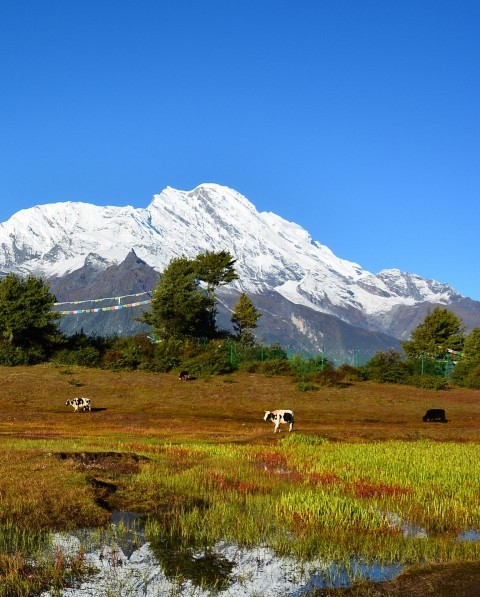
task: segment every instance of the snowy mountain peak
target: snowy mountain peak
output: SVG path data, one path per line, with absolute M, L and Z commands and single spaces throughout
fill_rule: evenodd
M 146 208 L 99 206 L 78 202 L 53 203 L 22 210 L 0 225 L 0 271 L 23 274 L 32 273 L 46 277 L 61 276 L 79 269 L 87 263 L 100 267 L 120 264 L 133 249 L 137 256 L 159 272 L 164 270 L 172 258 L 184 256 L 192 258 L 201 252 L 227 250 L 234 256 L 240 280 L 231 287 L 254 295 L 269 292 L 277 293 L 292 303 L 338 317 L 345 321 L 383 331 L 391 322 L 391 314 L 401 306 L 408 307 L 420 302 L 447 304 L 462 297 L 449 286 L 396 270 L 385 270 L 376 275 L 362 269 L 360 265 L 335 256 L 329 248 L 314 240 L 308 232 L 296 223 L 287 221 L 273 213 L 259 212 L 248 199 L 233 189 L 210 182 L 187 192 L 168 187 L 154 197 Z

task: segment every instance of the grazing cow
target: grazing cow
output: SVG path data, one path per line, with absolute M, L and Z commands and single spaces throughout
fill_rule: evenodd
M 280 424 L 289 424 L 289 431 L 292 432 L 294 425 L 294 414 L 292 410 L 283 410 L 265 411 L 264 421 L 268 421 L 271 420 L 275 425 L 274 429 L 274 433 L 280 432 Z
M 447 421 L 445 411 L 444 409 L 429 409 L 422 418 L 423 422 L 441 422 L 446 423 Z
M 91 400 L 88 398 L 79 397 L 79 398 L 70 399 L 66 401 L 66 406 L 73 406 L 74 412 L 83 411 L 87 411 L 85 410 L 91 411 Z
M 180 380 L 189 380 L 190 378 L 189 372 L 184 370 L 180 372 L 179 377 Z

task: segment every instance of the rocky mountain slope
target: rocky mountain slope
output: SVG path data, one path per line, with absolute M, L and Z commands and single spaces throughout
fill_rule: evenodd
M 59 302 L 123 296 L 118 305 L 138 300 L 130 296 L 153 290 L 160 275 L 172 258 L 184 255 L 192 258 L 201 252 L 227 250 L 234 256 L 240 280 L 224 288 L 219 295 L 219 324 L 228 328 L 230 313 L 240 291 L 247 293 L 262 313 L 257 334 L 265 342 L 277 341 L 287 346 L 312 352 L 323 349 L 345 355 L 359 350 L 368 353 L 398 345 L 436 304 L 458 313 L 468 328 L 480 325 L 480 303 L 463 297 L 450 286 L 394 269 L 372 274 L 358 265 L 335 256 L 327 247 L 312 239 L 307 230 L 272 213 L 259 212 L 244 196 L 229 188 L 213 184 L 204 184 L 190 191 L 181 191 L 168 187 L 145 208 L 121 207 L 100 207 L 84 203 L 70 202 L 42 205 L 18 212 L 0 226 L 0 272 L 40 275 L 48 280 Z M 134 319 L 144 306 L 66 315 L 62 319 L 62 327 L 101 334 L 125 334 L 140 329 Z M 82 303 L 86 308 L 95 309 L 96 303 Z

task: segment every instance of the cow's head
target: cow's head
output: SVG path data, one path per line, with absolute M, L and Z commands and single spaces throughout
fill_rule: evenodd
M 264 421 L 268 421 L 272 419 L 273 417 L 273 413 L 270 411 L 265 411 L 264 418 L 263 416 Z

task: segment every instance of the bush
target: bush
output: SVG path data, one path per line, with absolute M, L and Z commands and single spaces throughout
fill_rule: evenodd
M 257 361 L 246 361 L 248 362 L 243 362 L 238 365 L 238 370 L 241 371 L 248 373 L 254 374 L 259 372 L 261 366 L 261 362 Z
M 292 370 L 299 374 L 306 374 L 330 370 L 334 369 L 333 364 L 327 359 L 321 356 L 319 356 L 312 358 L 305 358 L 300 355 L 294 355 L 290 360 L 290 365 Z
M 343 376 L 341 372 L 330 370 L 322 371 L 315 374 L 314 381 L 321 386 L 328 387 L 336 387 L 340 386 L 343 380 Z
M 165 373 L 169 372 L 179 366 L 182 360 L 182 354 L 185 349 L 185 343 L 179 340 L 170 339 L 161 342 L 154 345 L 153 356 L 147 367 L 150 371 Z
M 263 360 L 288 360 L 288 355 L 284 348 L 278 343 L 275 343 L 271 345 L 262 348 L 263 356 Z
M 21 348 L 10 345 L 0 346 L 0 365 L 5 366 L 16 366 L 29 364 L 28 361 L 28 357 L 25 353 Z
M 307 382 L 301 382 L 296 384 L 295 389 L 299 391 L 305 392 L 310 391 L 316 391 L 320 388 L 316 384 Z
M 449 390 L 449 383 L 447 378 L 439 376 L 425 374 L 421 375 L 414 375 L 410 377 L 408 383 L 416 387 L 424 389 L 443 390 Z
M 463 360 L 456 364 L 455 368 L 451 376 L 451 381 L 459 386 L 475 389 L 480 389 L 480 364 L 466 360 Z
M 471 371 L 465 379 L 464 382 L 464 387 L 470 388 L 473 389 L 480 389 L 480 367 L 476 369 Z
M 405 384 L 409 383 L 410 374 L 410 370 L 407 364 L 403 361 L 399 352 L 391 348 L 388 352 L 378 351 L 375 355 L 362 369 L 366 379 L 383 383 L 392 383 Z
M 28 348 L 10 345 L 11 344 L 6 344 L 0 347 L 0 365 L 7 366 L 33 365 L 48 361 L 48 356 L 41 346 L 33 346 Z
M 216 350 L 212 342 L 208 348 L 187 360 L 183 360 L 181 364 L 182 368 L 189 371 L 189 374 L 198 377 L 208 377 L 212 375 L 218 375 L 230 373 L 235 369 L 230 361 L 230 355 L 228 351 L 222 350 L 218 348 Z
M 365 375 L 360 368 L 347 364 L 343 364 L 338 367 L 337 372 L 341 374 L 344 380 L 352 382 L 357 381 L 365 381 Z
M 86 347 L 73 350 L 64 349 L 58 352 L 52 360 L 54 363 L 64 365 L 75 365 L 89 367 L 98 367 L 100 363 L 100 351 L 92 346 L 86 346 Z
M 244 346 L 242 343 L 230 341 L 224 345 L 228 348 L 232 363 L 237 369 L 245 371 L 254 372 L 256 371 L 256 365 L 264 360 L 264 356 L 263 347 L 257 345 L 253 346 Z
M 258 372 L 262 374 L 271 376 L 276 375 L 291 375 L 292 372 L 288 361 L 284 359 L 277 358 L 260 362 L 258 368 Z
M 154 346 L 144 334 L 132 337 L 118 338 L 113 343 L 112 347 L 105 352 L 102 361 L 102 366 L 115 370 L 135 370 L 139 368 L 148 368 L 152 360 L 154 352 Z

